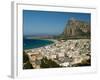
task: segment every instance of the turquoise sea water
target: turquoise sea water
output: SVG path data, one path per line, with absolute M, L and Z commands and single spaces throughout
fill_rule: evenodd
M 53 41 L 47 40 L 35 39 L 25 39 L 24 37 L 23 42 L 23 47 L 24 51 L 26 49 L 32 49 L 37 48 L 48 45 L 54 43 Z

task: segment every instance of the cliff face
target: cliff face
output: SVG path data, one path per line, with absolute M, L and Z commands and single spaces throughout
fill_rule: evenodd
M 63 33 L 64 37 L 69 38 L 90 38 L 90 23 L 89 23 L 82 21 L 77 20 L 73 18 L 72 18 L 70 19 L 69 19 L 67 24 L 65 28 Z

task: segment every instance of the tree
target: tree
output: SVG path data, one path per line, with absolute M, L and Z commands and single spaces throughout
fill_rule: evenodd
M 30 64 L 28 56 L 24 51 L 23 54 L 23 69 L 33 69 L 32 64 Z
M 41 66 L 40 64 L 41 68 L 50 68 L 59 67 L 61 66 L 54 61 L 50 59 L 47 59 L 45 56 L 41 61 Z

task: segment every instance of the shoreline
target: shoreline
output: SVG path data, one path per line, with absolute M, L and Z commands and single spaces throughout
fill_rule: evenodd
M 46 40 L 54 42 L 50 44 L 49 44 L 39 47 L 36 48 L 46 47 L 44 46 L 49 46 L 56 43 L 58 41 L 54 39 L 35 39 L 38 40 Z M 27 50 L 37 49 L 35 48 L 31 48 L 29 49 L 23 49 L 23 51 L 29 51 Z
M 61 66 L 64 67 L 68 67 L 83 66 L 90 66 L 91 64 L 91 53 L 90 49 L 91 43 L 90 39 L 81 39 L 79 40 L 72 40 L 60 41 L 56 41 L 55 44 L 53 44 L 46 46 L 33 49 L 29 49 L 25 51 L 25 52 L 29 58 L 30 63 L 33 65 L 33 68 L 42 68 L 40 67 L 41 63 L 41 60 L 45 58 L 46 56 L 47 60 L 51 60 L 55 62 Z
M 54 43 L 46 45 L 40 47 L 37 48 L 42 48 L 43 47 L 50 46 L 59 42 L 71 41 L 78 40 L 90 40 L 91 42 L 91 39 L 72 39 L 64 40 L 60 41 L 55 39 L 38 39 L 41 40 L 46 40 L 54 42 Z M 32 48 L 30 49 L 23 49 L 23 51 L 27 51 L 29 50 L 38 49 L 36 48 Z

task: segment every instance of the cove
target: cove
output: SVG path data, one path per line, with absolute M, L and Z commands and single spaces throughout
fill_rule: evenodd
M 24 37 L 23 42 L 23 47 L 24 51 L 26 49 L 32 49 L 41 47 L 52 44 L 53 43 L 55 43 L 53 41 L 42 39 L 25 39 Z

